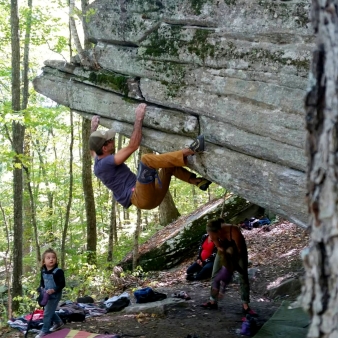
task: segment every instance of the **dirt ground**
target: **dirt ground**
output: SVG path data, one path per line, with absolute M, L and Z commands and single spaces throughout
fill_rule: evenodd
M 166 293 L 168 297 L 179 291 L 184 291 L 190 296 L 191 300 L 187 300 L 184 307 L 177 307 L 170 310 L 164 316 L 157 316 L 149 314 L 128 315 L 121 313 L 111 313 L 98 317 L 88 318 L 84 323 L 67 323 L 64 327 L 103 334 L 107 332 L 111 334 L 115 333 L 126 337 L 163 338 L 184 338 L 188 337 L 203 338 L 207 337 L 214 338 L 232 338 L 241 336 L 235 331 L 241 329 L 242 319 L 241 303 L 239 293 L 239 285 L 235 283 L 229 285 L 224 298 L 220 301 L 218 310 L 205 310 L 199 305 L 208 300 L 210 286 L 209 281 L 199 282 L 186 282 L 185 277 L 185 270 L 192 263 L 193 259 L 185 262 L 175 269 L 161 273 L 157 272 L 148 275 L 147 280 L 142 286 L 150 286 L 155 290 Z M 278 299 L 273 300 L 268 298 L 268 289 L 291 277 L 300 276 L 302 272 L 302 265 L 299 253 L 307 244 L 308 236 L 304 230 L 289 222 L 284 221 L 270 227 L 270 231 L 265 232 L 261 229 L 246 230 L 242 231 L 247 241 L 249 259 L 252 263 L 251 267 L 257 269 L 255 277 L 251 281 L 251 306 L 259 315 L 256 322 L 260 328 L 274 313 L 283 299 L 295 300 L 298 295 L 286 295 Z M 23 336 L 16 330 L 7 330 L 5 338 Z M 28 337 L 35 337 L 31 333 Z M 134 303 L 134 297 L 130 296 Z

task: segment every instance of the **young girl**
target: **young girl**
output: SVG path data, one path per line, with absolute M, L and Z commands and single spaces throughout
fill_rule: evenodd
M 40 338 L 46 335 L 51 332 L 55 331 L 59 329 L 64 325 L 62 321 L 55 311 L 60 300 L 62 295 L 62 290 L 65 286 L 65 280 L 64 273 L 62 269 L 58 268 L 58 264 L 56 252 L 50 248 L 43 253 L 42 257 L 41 266 L 41 273 L 40 288 L 45 288 L 46 292 L 49 296 L 48 302 L 44 308 L 44 312 L 43 325 L 41 330 L 39 334 L 34 338 Z M 52 322 L 55 324 L 51 327 Z

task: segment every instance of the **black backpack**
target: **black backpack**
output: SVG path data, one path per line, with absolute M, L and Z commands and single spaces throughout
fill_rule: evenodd
M 108 307 L 107 308 L 107 312 L 116 312 L 121 310 L 130 304 L 130 299 L 127 297 L 122 297 L 120 298 L 119 298 L 115 301 Z
M 151 288 L 149 287 L 148 287 L 134 291 L 134 295 L 136 299 L 136 303 L 144 303 L 158 301 L 168 298 L 166 294 L 155 291 Z

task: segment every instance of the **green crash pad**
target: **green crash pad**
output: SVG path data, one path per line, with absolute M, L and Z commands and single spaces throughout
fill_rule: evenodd
M 290 302 L 284 301 L 278 309 L 269 320 L 265 323 L 254 337 L 255 338 L 273 338 L 278 337 L 289 338 L 306 338 L 308 331 L 310 320 L 309 315 L 301 308 L 288 309 Z

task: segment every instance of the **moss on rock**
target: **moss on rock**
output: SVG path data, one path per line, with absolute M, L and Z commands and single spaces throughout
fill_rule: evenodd
M 164 27 L 163 26 L 161 30 L 157 30 L 152 33 L 149 38 L 149 43 L 145 46 L 144 55 L 146 56 L 159 57 L 163 55 L 167 55 L 177 57 L 179 49 L 181 48 L 183 44 L 181 40 L 181 26 L 172 26 L 170 27 Z
M 121 93 L 126 96 L 128 95 L 128 88 L 127 79 L 129 79 L 125 76 L 119 75 L 115 73 L 107 71 L 102 71 L 98 72 L 91 72 L 89 76 L 89 81 L 95 84 L 101 85 L 102 86 L 106 86 Z
M 295 6 L 293 3 L 289 4 L 285 3 L 275 2 L 263 0 L 259 0 L 258 5 L 263 8 L 263 10 L 268 12 L 271 18 L 275 19 L 280 18 L 284 21 L 288 20 L 291 17 L 295 17 L 295 22 L 301 27 L 305 27 L 310 21 L 307 8 L 309 3 L 305 2 L 306 1 L 298 3 Z M 293 10 L 289 9 L 291 5 L 294 6 Z
M 215 55 L 215 46 L 207 42 L 208 36 L 210 35 L 210 31 L 209 30 L 201 29 L 197 29 L 192 40 L 188 43 L 188 50 L 191 54 L 193 53 L 197 56 L 201 58 L 203 62 L 205 61 L 206 57 L 210 56 L 212 59 Z

